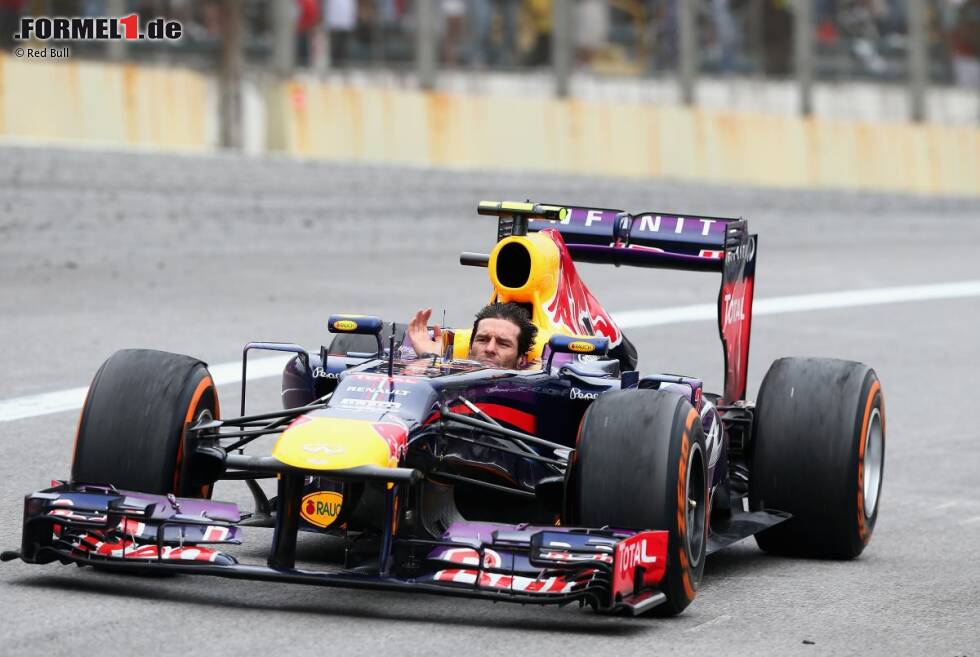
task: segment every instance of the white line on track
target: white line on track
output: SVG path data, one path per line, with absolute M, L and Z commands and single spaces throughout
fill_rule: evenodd
M 856 290 L 756 299 L 753 304 L 753 316 L 898 303 L 980 296 L 980 279 L 939 284 Z M 4 400 L 0 400 L 0 423 L 79 409 L 84 403 L 87 387 L 70 389 Z M 716 321 L 716 303 L 647 310 L 630 310 L 612 313 L 620 328 L 636 328 L 699 321 Z M 271 357 L 249 360 L 248 381 L 279 376 L 288 357 Z M 241 362 L 216 364 L 209 368 L 217 386 L 241 382 Z
M 980 296 L 980 280 L 967 281 L 927 285 L 843 291 L 757 299 L 753 303 L 753 317 L 776 314 L 874 305 Z M 616 323 L 623 329 L 697 321 L 716 320 L 717 312 L 716 303 L 650 310 L 632 310 L 613 313 Z
M 4 422 L 61 412 L 80 409 L 84 403 L 88 387 L 81 387 L 0 401 L 0 422 Z M 249 359 L 247 377 L 249 381 L 280 375 L 289 357 L 285 356 Z M 241 362 L 232 362 L 209 366 L 215 385 L 239 384 L 241 380 Z
M 721 624 L 731 620 L 732 616 L 727 614 L 725 614 L 687 629 L 686 632 L 696 632 Z

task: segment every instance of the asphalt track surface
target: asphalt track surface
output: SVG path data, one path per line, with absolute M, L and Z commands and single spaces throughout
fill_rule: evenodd
M 200 157 L 0 147 L 0 401 L 86 385 L 102 360 L 118 348 L 140 346 L 193 354 L 215 364 L 234 361 L 249 340 L 286 340 L 314 347 L 326 339 L 325 319 L 332 311 L 363 312 L 401 320 L 422 304 L 446 311 L 447 324 L 466 325 L 489 293 L 485 270 L 458 266 L 459 250 L 489 250 L 495 234 L 494 221 L 474 214 L 478 199 L 534 200 L 710 215 L 744 215 L 760 238 L 756 298 L 979 280 L 980 202 L 850 193 L 750 189 L 658 182 L 315 163 L 272 158 Z M 749 388 L 754 394 L 771 360 L 784 355 L 832 356 L 864 361 L 876 368 L 886 393 L 888 430 L 884 487 L 875 537 L 862 557 L 850 563 L 768 557 L 750 539 L 710 558 L 696 602 L 671 620 L 598 616 L 585 611 L 191 577 L 136 579 L 58 565 L 0 564 L 0 655 L 73 655 L 95 651 L 129 654 L 376 654 L 383 650 L 405 654 L 980 655 L 980 491 L 976 391 L 980 389 L 980 300 L 974 296 L 759 315 L 753 325 Z M 67 474 L 77 411 L 0 422 L 0 548 L 17 548 L 22 495 Z M 582 275 L 605 306 L 614 312 L 714 303 L 718 282 L 714 275 L 581 266 Z M 721 386 L 721 353 L 713 321 L 693 320 L 630 329 L 644 370 L 701 374 L 712 391 Z M 272 377 L 249 384 L 249 410 L 275 409 L 279 384 Z M 301 537 L 301 557 L 310 561 L 335 548 L 318 536 Z M 243 555 L 261 559 L 269 530 L 247 530 Z M 243 487 L 220 483 L 216 497 L 248 504 Z M 220 388 L 226 414 L 238 404 L 237 386 Z

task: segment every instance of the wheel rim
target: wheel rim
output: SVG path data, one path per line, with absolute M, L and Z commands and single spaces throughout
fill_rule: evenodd
M 200 424 L 201 422 L 214 420 L 213 412 L 207 408 L 203 408 L 198 414 L 195 418 L 194 424 Z
M 694 443 L 691 448 L 687 466 L 687 480 L 685 485 L 686 509 L 686 549 L 692 569 L 700 563 L 704 553 L 706 505 L 705 493 L 706 489 L 705 483 L 703 454 L 700 444 Z
M 187 434 L 186 428 L 182 438 L 182 458 L 178 461 L 175 474 L 174 492 L 180 496 L 182 489 L 185 485 L 184 477 L 185 473 L 185 466 L 184 459 L 188 458 L 187 454 L 183 453 L 186 448 Z M 210 408 L 204 407 L 196 415 L 193 422 L 188 426 L 193 426 L 205 422 L 213 420 L 214 416 Z M 213 483 L 204 485 L 200 491 L 202 497 L 210 497 L 209 490 Z M 189 491 L 186 491 L 188 496 L 191 496 Z
M 883 431 L 880 410 L 876 407 L 871 413 L 865 435 L 863 471 L 863 483 L 864 511 L 865 517 L 870 519 L 874 514 L 880 489 L 883 465 Z

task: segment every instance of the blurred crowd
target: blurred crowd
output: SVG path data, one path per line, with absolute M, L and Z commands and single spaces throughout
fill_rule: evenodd
M 793 74 L 794 0 L 432 0 L 438 17 L 439 58 L 442 66 L 502 69 L 545 66 L 550 63 L 553 32 L 553 2 L 570 2 L 574 28 L 571 36 L 578 67 L 600 73 L 644 75 L 674 72 L 678 59 L 678 12 L 682 2 L 694 2 L 699 43 L 697 48 L 700 70 L 716 75 L 755 74 L 786 76 Z M 290 3 L 290 20 L 294 28 L 298 67 L 411 66 L 414 60 L 418 0 L 278 0 Z M 907 74 L 907 0 L 811 0 L 815 71 L 820 79 L 859 77 L 898 81 Z M 980 0 L 924 0 L 928 7 L 930 79 L 980 88 Z M 184 39 L 166 47 L 189 52 L 212 52 L 222 35 L 222 0 L 126 0 L 125 13 L 136 11 L 145 19 L 163 16 L 184 21 Z M 0 0 L 0 40 L 9 49 L 19 14 L 40 8 L 48 15 L 107 15 L 107 0 Z M 256 64 L 270 57 L 272 33 L 272 0 L 240 0 L 248 55 Z
M 572 4 L 574 56 L 579 67 L 607 73 L 652 74 L 676 71 L 678 56 L 677 15 L 680 2 L 694 2 L 698 28 L 700 68 L 708 73 L 786 76 L 793 73 L 793 0 L 433 0 L 440 12 L 440 55 L 443 66 L 507 68 L 548 65 L 550 61 L 554 2 L 566 1 Z M 907 68 L 907 0 L 811 0 L 816 72 L 822 78 L 866 77 L 880 79 L 902 79 Z M 333 64 L 412 56 L 414 27 L 413 0 L 299 0 L 298 30 L 311 42 L 325 34 Z M 980 59 L 980 0 L 927 0 L 931 77 L 977 87 Z M 301 48 L 302 57 L 308 65 L 315 48 Z

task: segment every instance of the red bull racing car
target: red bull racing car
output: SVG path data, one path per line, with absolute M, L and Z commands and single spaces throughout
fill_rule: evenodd
M 93 380 L 79 420 L 70 479 L 25 497 L 22 544 L 1 558 L 39 564 L 55 562 L 330 586 L 419 592 L 524 603 L 578 603 L 606 612 L 677 614 L 693 602 L 708 555 L 750 535 L 768 552 L 853 559 L 863 551 L 875 528 L 884 461 L 885 416 L 882 392 L 874 370 L 858 362 L 790 357 L 772 363 L 754 403 L 745 399 L 757 239 L 744 220 L 530 203 L 482 202 L 478 214 L 497 217 L 499 239 L 489 254 L 463 253 L 461 264 L 488 268 L 492 301 L 521 305 L 538 329 L 529 367 L 514 371 L 467 360 L 470 330 L 444 330 L 441 355 L 409 359 L 401 345 L 405 329 L 370 316 L 332 315 L 332 344 L 312 351 L 291 343 L 250 343 L 244 348 L 241 416 L 224 418 L 207 365 L 195 358 L 149 350 L 121 350 L 107 360 Z M 724 391 L 713 395 L 693 376 L 639 373 L 635 349 L 576 272 L 575 262 L 719 273 L 718 323 L 725 361 Z M 248 353 L 261 349 L 294 353 L 282 374 L 282 411 L 246 415 L 244 399 Z M 332 534 L 344 542 L 344 562 L 314 570 L 296 567 L 298 531 Z M 274 528 L 266 563 L 241 563 L 228 545 L 241 542 L 251 526 Z M 255 498 L 251 512 L 210 499 L 214 483 L 223 480 L 243 481 Z M 263 435 L 276 437 L 270 454 L 244 451 Z M 275 478 L 277 495 L 270 499 L 258 482 Z

